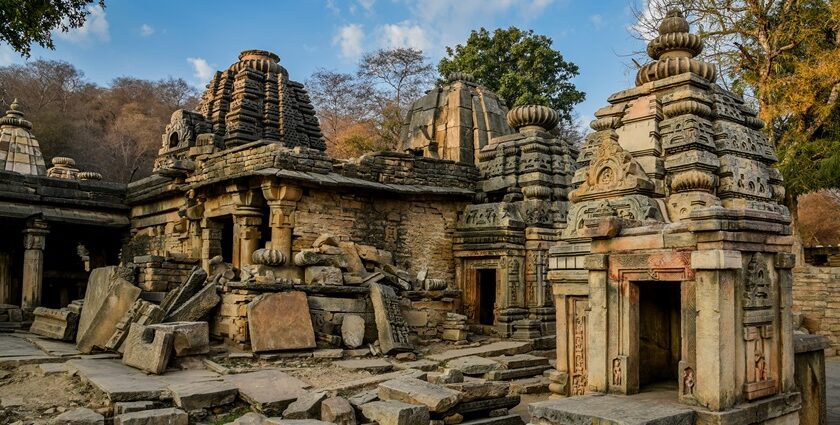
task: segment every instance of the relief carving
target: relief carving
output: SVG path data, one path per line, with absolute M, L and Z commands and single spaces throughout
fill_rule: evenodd
M 623 149 L 617 140 L 617 135 L 613 133 L 602 141 L 595 154 L 594 158 L 586 171 L 583 182 L 578 188 L 569 193 L 569 199 L 573 202 L 578 202 L 595 199 L 605 198 L 614 195 L 637 193 L 652 193 L 654 186 L 643 170 L 630 153 Z
M 571 395 L 583 395 L 586 390 L 587 384 L 586 345 L 587 338 L 586 331 L 586 307 L 587 301 L 582 299 L 572 299 L 573 327 L 572 362 L 572 372 Z

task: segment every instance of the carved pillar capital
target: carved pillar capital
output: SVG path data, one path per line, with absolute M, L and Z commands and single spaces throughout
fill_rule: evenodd
M 22 232 L 24 236 L 23 239 L 24 249 L 29 250 L 35 249 L 36 250 L 43 250 L 45 246 L 45 240 L 46 236 L 49 232 L 48 227 L 48 223 L 44 220 L 35 219 L 27 221 L 27 227 Z
M 261 186 L 262 192 L 265 199 L 270 202 L 275 201 L 289 201 L 296 202 L 300 200 L 303 192 L 300 187 L 283 184 L 280 184 L 274 180 L 266 179 Z

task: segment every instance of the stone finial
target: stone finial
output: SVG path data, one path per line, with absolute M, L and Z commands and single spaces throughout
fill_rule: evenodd
M 240 69 L 247 68 L 256 69 L 263 72 L 279 73 L 284 70 L 282 68 L 279 64 L 280 59 L 277 54 L 263 50 L 253 49 L 242 51 L 239 56 L 239 62 L 231 67 L 231 69 L 237 71 Z
M 547 131 L 556 127 L 560 119 L 558 113 L 553 109 L 545 106 L 537 105 L 525 105 L 512 108 L 507 115 L 507 121 L 510 126 L 520 132 L 531 130 L 536 130 Z
M 30 130 L 32 129 L 32 123 L 24 119 L 24 115 L 19 109 L 19 103 L 16 97 L 10 105 L 10 109 L 6 111 L 6 115 L 2 118 L 0 118 L 0 125 L 8 125 L 25 128 L 25 129 Z
M 457 81 L 475 82 L 475 78 L 473 74 L 462 72 L 452 72 L 447 75 L 446 80 L 449 83 Z
M 669 10 L 659 27 L 659 35 L 648 43 L 647 52 L 654 61 L 642 66 L 637 73 L 636 86 L 688 72 L 694 73 L 712 83 L 716 77 L 716 71 L 714 66 L 701 60 L 693 59 L 702 51 L 703 45 L 702 40 L 695 34 L 690 33 L 690 25 L 682 13 L 677 10 Z

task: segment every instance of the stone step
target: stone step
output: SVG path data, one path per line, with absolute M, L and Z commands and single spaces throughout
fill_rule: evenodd
M 466 421 L 461 423 L 460 425 L 524 425 L 525 423 L 519 415 L 514 414 L 505 416 L 489 418 L 483 418 Z
M 466 402 L 461 402 L 443 416 L 447 416 L 454 413 L 458 413 L 465 416 L 479 412 L 489 412 L 489 411 L 503 408 L 510 409 L 516 406 L 520 403 L 521 399 L 519 395 L 512 395 L 503 397 L 489 399 L 477 400 Z
M 486 345 L 454 350 L 450 350 L 437 354 L 426 356 L 427 359 L 440 362 L 448 361 L 456 358 L 470 356 L 491 357 L 505 355 L 511 355 L 527 353 L 533 349 L 529 341 L 500 341 Z
M 548 365 L 549 363 L 548 358 L 536 356 L 529 354 L 517 354 L 519 355 L 507 356 L 492 357 L 491 360 L 496 361 L 501 366 L 500 369 L 518 369 L 530 367 Z
M 541 375 L 543 371 L 552 367 L 546 364 L 546 365 L 535 366 L 513 369 L 499 370 L 488 372 L 484 377 L 489 380 L 504 381 Z
M 529 411 L 532 423 L 549 424 L 588 424 L 603 423 L 629 425 L 643 425 L 664 424 L 687 425 L 694 424 L 695 412 L 687 406 L 680 405 L 676 400 L 672 402 L 664 402 L 660 400 L 637 400 L 632 397 L 621 397 L 605 395 L 578 396 L 529 404 Z

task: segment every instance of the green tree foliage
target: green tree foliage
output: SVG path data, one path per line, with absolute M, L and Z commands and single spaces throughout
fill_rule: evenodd
M 442 77 L 454 72 L 462 72 L 472 74 L 478 82 L 495 92 L 507 101 L 510 107 L 528 104 L 537 104 L 552 107 L 567 121 L 571 121 L 573 107 L 584 100 L 586 94 L 577 89 L 570 80 L 578 74 L 578 67 L 573 63 L 565 61 L 561 53 L 552 48 L 552 40 L 548 37 L 536 34 L 532 30 L 523 31 L 515 27 L 505 29 L 498 29 L 491 33 L 483 28 L 477 31 L 472 31 L 465 44 L 446 48 L 447 54 L 439 63 L 438 69 Z
M 56 29 L 65 32 L 71 29 L 82 27 L 90 13 L 90 5 L 96 4 L 104 8 L 104 0 L 3 0 L 0 4 L 0 40 L 4 41 L 16 51 L 29 58 L 31 47 L 33 43 L 53 50 L 52 31 Z

